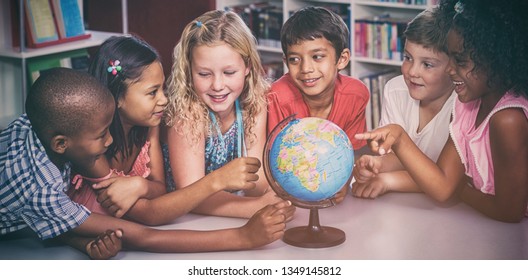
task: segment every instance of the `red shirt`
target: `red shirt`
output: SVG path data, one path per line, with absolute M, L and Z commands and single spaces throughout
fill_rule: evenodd
M 344 75 L 338 74 L 335 85 L 334 99 L 328 119 L 336 124 L 346 132 L 355 150 L 362 148 L 367 142 L 363 140 L 355 140 L 354 135 L 358 133 L 362 133 L 366 131 L 366 125 L 365 110 L 369 97 L 369 93 L 366 87 L 360 80 Z M 269 134 L 277 124 L 284 119 L 293 114 L 297 114 L 296 118 L 310 117 L 309 109 L 304 101 L 301 93 L 292 81 L 291 77 L 288 73 L 272 84 L 271 90 L 268 96 L 268 115 L 267 128 Z

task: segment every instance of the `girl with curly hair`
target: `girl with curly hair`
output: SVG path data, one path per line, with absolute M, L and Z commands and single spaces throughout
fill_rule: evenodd
M 269 87 L 264 77 L 255 39 L 250 30 L 239 16 L 232 12 L 214 10 L 201 15 L 185 27 L 180 40 L 174 50 L 172 73 L 168 80 L 169 103 L 167 110 L 167 128 L 164 149 L 168 189 L 182 189 L 206 175 L 214 172 L 231 161 L 243 159 L 255 159 L 260 164 L 266 137 L 266 102 L 265 95 Z M 280 200 L 270 188 L 261 168 L 258 172 L 258 178 L 255 188 L 238 192 L 219 192 L 208 198 L 193 210 L 198 213 L 221 216 L 248 217 L 267 204 L 274 203 Z
M 449 138 L 436 163 L 426 157 L 414 144 L 400 126 L 392 124 L 367 133 L 355 135 L 359 139 L 368 139 L 373 150 L 381 155 L 392 149 L 422 191 L 438 201 L 445 201 L 455 194 L 464 202 L 489 217 L 506 222 L 519 222 L 527 215 L 528 189 L 528 120 L 528 56 L 528 22 L 524 12 L 528 11 L 527 1 L 517 0 L 502 2 L 490 0 L 444 0 L 440 5 L 441 26 L 448 30 L 447 43 L 450 63 L 446 70 L 454 84 L 457 95 L 454 105 Z M 381 168 L 372 162 L 361 162 L 362 167 L 375 172 Z

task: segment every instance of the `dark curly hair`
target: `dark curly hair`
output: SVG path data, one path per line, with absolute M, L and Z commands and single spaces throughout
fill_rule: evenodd
M 528 0 L 510 0 L 506 1 L 486 0 L 442 0 L 439 6 L 439 15 L 442 23 L 442 27 L 457 32 L 464 40 L 464 51 L 474 63 L 475 67 L 472 71 L 484 71 L 488 77 L 488 85 L 495 88 L 513 91 L 528 98 L 528 15 Z

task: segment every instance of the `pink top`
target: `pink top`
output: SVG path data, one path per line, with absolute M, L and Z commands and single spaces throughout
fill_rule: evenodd
M 73 201 L 83 205 L 93 212 L 106 215 L 111 215 L 97 201 L 97 194 L 91 187 L 92 184 L 105 180 L 111 177 L 120 176 L 139 176 L 146 178 L 150 175 L 151 171 L 149 167 L 150 159 L 148 152 L 150 147 L 150 142 L 146 141 L 134 162 L 129 173 L 125 175 L 124 171 L 118 171 L 113 168 L 107 176 L 100 178 L 88 178 L 77 174 L 73 176 L 72 183 L 75 187 L 68 190 L 68 195 Z
M 453 120 L 450 125 L 450 134 L 459 155 L 465 168 L 466 175 L 473 179 L 474 186 L 482 192 L 488 194 L 495 195 L 494 182 L 494 171 L 491 152 L 489 132 L 489 122 L 492 116 L 498 111 L 509 108 L 522 108 L 528 119 L 528 100 L 521 96 L 516 96 L 509 92 L 502 97 L 482 123 L 476 128 L 474 126 L 480 105 L 480 99 L 467 103 L 461 103 L 457 98 L 454 103 Z M 528 215 L 528 208 L 526 213 Z

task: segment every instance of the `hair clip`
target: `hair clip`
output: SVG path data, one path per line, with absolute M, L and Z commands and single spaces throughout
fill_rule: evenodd
M 202 27 L 203 25 L 204 24 L 200 21 L 196 21 L 196 26 L 198 27 Z
M 120 65 L 120 61 L 119 60 L 115 60 L 115 61 L 110 60 L 109 62 L 110 66 L 107 69 L 108 72 L 115 76 L 119 72 L 123 69 L 122 68 Z
M 459 1 L 455 4 L 454 9 L 457 14 L 461 14 L 464 10 L 464 4 Z

